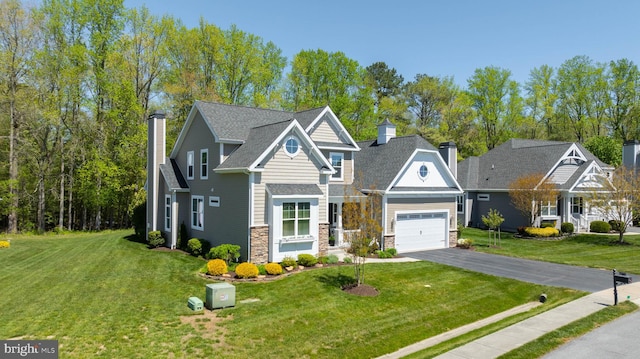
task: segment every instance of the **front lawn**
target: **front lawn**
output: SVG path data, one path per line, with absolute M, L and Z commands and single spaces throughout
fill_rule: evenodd
M 502 240 L 499 247 L 489 246 L 488 231 L 472 228 L 464 228 L 463 237 L 473 239 L 474 250 L 490 253 L 551 262 L 603 269 L 616 269 L 620 271 L 640 274 L 640 235 L 624 235 L 625 244 L 617 243 L 618 235 L 584 234 L 578 234 L 559 240 L 545 240 L 516 238 L 510 233 L 503 232 L 501 236 Z
M 219 354 L 231 358 L 262 357 L 335 357 L 358 358 L 379 356 L 426 338 L 536 299 L 544 291 L 550 299 L 540 310 L 574 299 L 584 293 L 489 276 L 427 262 L 367 264 L 365 282 L 381 290 L 377 297 L 358 297 L 342 292 L 338 286 L 352 275 L 352 267 L 346 266 L 310 270 L 272 282 L 256 283 L 236 283 L 236 307 L 217 311 L 217 319 L 208 313 L 195 315 L 186 307 L 189 296 L 204 298 L 207 281 L 196 274 L 205 262 L 178 252 L 153 251 L 140 244 L 125 239 L 129 232 L 118 231 L 105 233 L 13 238 L 10 249 L 0 249 L 0 283 L 3 309 L 0 313 L 0 338 L 58 339 L 62 357 L 120 357 L 125 358 L 208 357 Z

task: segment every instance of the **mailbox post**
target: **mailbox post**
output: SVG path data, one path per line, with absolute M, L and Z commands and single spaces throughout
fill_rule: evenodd
M 617 285 L 620 284 L 627 284 L 632 283 L 632 277 L 623 272 L 617 272 L 616 269 L 613 269 L 614 299 L 614 305 L 618 305 L 618 300 Z

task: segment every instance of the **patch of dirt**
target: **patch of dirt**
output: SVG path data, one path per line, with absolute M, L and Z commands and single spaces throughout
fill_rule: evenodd
M 362 284 L 358 286 L 354 284 L 352 285 L 344 286 L 343 291 L 353 295 L 362 296 L 373 297 L 378 295 L 379 293 L 377 289 L 371 286 L 366 284 Z
M 209 340 L 214 347 L 224 347 L 225 343 L 224 339 L 228 330 L 219 324 L 223 321 L 228 320 L 231 316 L 224 318 L 219 318 L 214 311 L 205 309 L 201 314 L 189 315 L 180 317 L 180 322 L 183 324 L 190 324 L 200 336 L 201 338 Z M 184 343 L 193 337 L 193 334 L 188 334 L 182 339 Z

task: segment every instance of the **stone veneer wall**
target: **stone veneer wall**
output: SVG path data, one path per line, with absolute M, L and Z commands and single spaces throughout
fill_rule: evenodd
M 450 230 L 449 235 L 449 247 L 452 248 L 457 246 L 458 231 L 456 230 Z
M 318 249 L 319 253 L 317 253 L 321 256 L 328 255 L 329 243 L 328 241 L 329 239 L 330 224 L 328 223 L 322 223 L 320 224 L 319 225 L 319 238 Z
M 250 252 L 248 261 L 257 264 L 264 264 L 268 262 L 269 256 L 269 228 L 268 224 L 263 226 L 259 226 L 251 227 L 250 232 Z
M 384 243 L 383 244 L 383 249 L 385 250 L 391 248 L 395 248 L 395 235 L 385 235 L 383 239 Z

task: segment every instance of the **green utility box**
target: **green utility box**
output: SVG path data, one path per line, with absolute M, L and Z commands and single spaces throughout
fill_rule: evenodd
M 235 286 L 225 282 L 226 283 L 222 283 L 206 284 L 206 297 L 205 304 L 208 309 L 215 309 L 235 306 Z
M 190 297 L 188 300 L 188 307 L 194 311 L 198 311 L 203 310 L 203 302 L 197 297 Z

